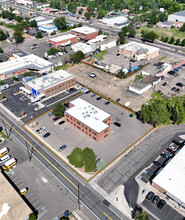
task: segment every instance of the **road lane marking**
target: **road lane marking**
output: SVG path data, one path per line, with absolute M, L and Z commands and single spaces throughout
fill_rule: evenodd
M 8 123 L 10 122 L 7 122 L 1 115 L 0 118 L 6 122 L 6 125 L 7 123 L 10 127 L 12 129 L 21 137 L 23 138 L 22 139 L 26 141 L 38 154 L 42 157 L 56 170 L 72 185 L 78 190 L 78 187 L 66 176 L 56 167 L 45 157 L 42 153 L 38 150 L 24 137 L 23 136 L 24 135 L 19 134 L 21 133 L 17 131 L 13 126 Z
M 104 212 L 104 215 L 111 220 L 113 219 Z

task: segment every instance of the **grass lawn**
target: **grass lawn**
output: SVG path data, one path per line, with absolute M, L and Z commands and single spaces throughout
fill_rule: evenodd
M 173 29 L 166 29 L 158 28 L 155 26 L 152 27 L 154 28 L 149 28 L 145 26 L 141 27 L 141 28 L 136 30 L 137 34 L 141 35 L 141 31 L 144 30 L 153 31 L 159 36 L 159 40 L 163 35 L 163 37 L 167 37 L 166 36 L 170 38 L 172 36 L 176 37 L 175 38 L 175 39 L 179 38 L 182 39 L 180 40 L 185 39 L 185 33 L 183 32 L 177 31 L 180 30 L 175 28 Z

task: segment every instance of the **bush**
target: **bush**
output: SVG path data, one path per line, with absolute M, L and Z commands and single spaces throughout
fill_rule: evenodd
M 63 104 L 59 102 L 59 103 L 56 104 L 53 109 L 53 115 L 60 117 L 63 117 L 64 115 L 65 110 L 66 108 Z
M 3 50 L 0 46 L 0 53 L 3 53 Z
M 25 72 L 23 75 L 23 77 L 30 76 L 30 72 Z
M 56 33 L 55 29 L 52 33 L 51 31 L 51 35 L 55 35 Z
M 74 165 L 75 167 L 80 168 L 84 166 L 84 164 L 83 151 L 79 148 L 78 147 L 74 149 L 71 154 L 67 157 L 69 160 L 70 164 Z
M 35 214 L 33 213 L 32 212 L 29 216 L 29 220 L 36 220 L 37 219 Z
M 49 49 L 47 53 L 49 54 L 47 55 L 54 55 L 59 51 L 57 49 L 52 47 L 52 48 Z

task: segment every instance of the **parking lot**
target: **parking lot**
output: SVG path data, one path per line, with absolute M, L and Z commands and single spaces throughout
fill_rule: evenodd
M 75 90 L 73 91 L 69 91 L 69 93 L 65 93 L 65 92 L 59 94 L 44 101 L 43 99 L 42 103 L 46 106 L 38 110 L 35 110 L 38 105 L 37 103 L 31 103 L 30 98 L 26 95 L 22 93 L 20 93 L 16 95 L 13 94 L 18 91 L 19 91 L 19 87 L 21 87 L 23 83 L 18 83 L 14 85 L 13 85 L 8 89 L 4 91 L 3 92 L 6 98 L 5 100 L 1 102 L 5 107 L 13 113 L 16 117 L 20 117 L 23 113 L 26 113 L 26 116 L 21 119 L 24 123 L 25 123 L 49 110 L 53 108 L 55 104 L 59 101 L 64 102 L 76 95 L 80 94 L 80 91 Z
M 64 124 L 60 125 L 57 123 L 65 119 L 62 118 L 57 121 L 53 121 L 54 116 L 50 117 L 46 114 L 39 118 L 37 118 L 35 122 L 39 122 L 37 127 L 33 128 L 34 133 L 39 127 L 45 126 L 46 130 L 39 135 L 41 139 L 45 133 L 49 132 L 51 135 L 44 139 L 51 146 L 57 149 L 65 143 L 68 147 L 60 153 L 66 157 L 70 154 L 75 147 L 79 147 L 83 149 L 86 147 L 92 148 L 97 156 L 97 159 L 102 157 L 106 165 L 110 162 L 126 149 L 126 148 L 132 144 L 145 134 L 152 128 L 150 125 L 144 124 L 137 120 L 135 116 L 133 118 L 129 118 L 130 112 L 112 103 L 105 105 L 106 100 L 102 98 L 101 100 L 97 100 L 97 94 L 95 97 L 91 97 L 92 92 L 88 94 L 84 94 L 79 97 L 85 100 L 112 115 L 111 134 L 99 143 L 95 141 L 89 137 L 85 134 L 81 132 L 71 125 L 66 122 Z M 112 123 L 117 122 L 121 124 L 121 127 L 118 127 Z M 30 123 L 33 124 L 34 120 Z

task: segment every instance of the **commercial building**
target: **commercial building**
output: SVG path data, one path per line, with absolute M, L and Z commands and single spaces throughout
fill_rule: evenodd
M 93 44 L 91 45 L 84 43 L 78 42 L 80 43 L 77 43 L 71 46 L 71 48 L 74 52 L 81 51 L 85 54 L 89 53 L 93 50 L 94 52 L 95 49 Z
M 98 142 L 102 141 L 103 139 L 109 135 L 110 135 L 110 125 L 112 120 L 112 116 L 108 113 L 89 103 L 80 98 L 77 98 L 69 103 L 69 109 L 65 111 L 64 116 L 66 121 L 84 133 Z
M 53 45 L 51 46 L 58 48 L 56 47 L 63 46 L 70 45 L 70 44 L 78 42 L 77 36 L 72 34 L 66 34 L 68 35 L 64 35 L 57 37 L 49 39 L 49 44 Z
M 9 78 L 13 76 L 22 74 L 30 70 L 35 70 L 41 72 L 41 73 L 47 71 L 51 70 L 53 64 L 50 62 L 44 59 L 32 54 L 21 57 L 20 58 L 17 54 L 16 58 L 14 58 L 8 61 L 0 63 L 0 80 L 3 80 Z
M 0 205 L 1 209 L 0 216 L 2 220 L 6 220 L 19 219 L 24 220 L 22 219 L 27 219 L 28 217 L 32 212 L 32 211 L 24 201 L 22 198 L 16 191 L 13 187 L 4 176 L 1 172 L 0 175 Z
M 84 26 L 82 27 L 76 28 L 71 30 L 71 33 L 74 34 L 82 40 L 86 40 L 84 41 L 90 40 L 98 36 L 99 32 L 99 31 L 94 28 Z
M 137 60 L 147 59 L 148 60 L 152 59 L 159 55 L 159 48 L 154 47 L 149 45 L 135 42 L 131 42 L 129 43 L 128 43 L 119 47 L 119 53 L 131 58 L 135 58 Z
M 40 16 L 36 17 L 35 17 L 29 20 L 36 20 L 38 26 L 45 24 L 53 23 L 53 20 L 55 19 L 46 17 Z
M 116 17 L 110 17 L 112 18 L 107 17 L 102 19 L 102 23 L 107 25 L 113 27 L 119 24 L 123 24 L 123 23 L 127 22 L 128 18 L 127 20 L 127 17 L 123 16 L 120 16 Z
M 65 90 L 76 85 L 76 79 L 74 75 L 63 70 L 60 70 L 49 74 L 32 80 L 24 83 L 24 89 L 20 89 L 33 97 L 32 102 L 37 101 L 41 99 L 49 97 Z
M 46 32 L 49 34 L 54 31 L 56 31 L 59 29 L 54 25 L 53 21 L 54 19 L 46 17 L 40 16 L 30 19 L 32 20 L 36 20 L 38 28 L 39 28 L 39 30 Z
M 25 5 L 33 5 L 33 1 L 31 0 L 14 0 L 15 5 L 16 4 Z
M 173 14 L 170 14 L 168 17 L 168 21 L 173 22 L 181 22 L 185 23 L 185 10 L 183 11 L 177 12 Z
M 49 34 L 53 32 L 53 31 L 57 31 L 59 29 L 52 23 L 48 24 L 45 24 L 37 26 L 39 27 L 39 30 L 46 32 Z
M 153 76 L 149 75 L 138 81 L 129 86 L 128 89 L 133 92 L 140 95 L 141 94 L 148 90 L 150 88 L 155 85 L 161 81 L 161 78 L 156 76 Z
M 183 147 L 168 163 L 165 167 L 161 169 L 161 170 L 152 181 L 152 185 L 158 190 L 170 199 L 177 203 L 179 206 L 185 208 L 185 189 L 184 184 L 185 174 L 184 169 L 185 171 L 185 159 L 184 161 L 185 155 L 185 147 Z

